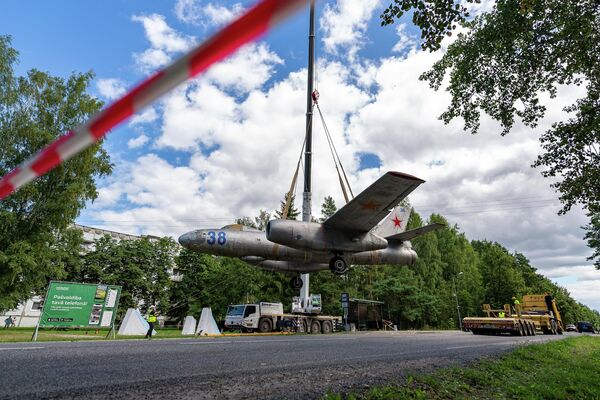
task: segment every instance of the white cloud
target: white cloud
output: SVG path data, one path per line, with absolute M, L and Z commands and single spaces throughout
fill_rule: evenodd
M 141 112 L 133 116 L 128 124 L 131 126 L 139 125 L 153 122 L 157 120 L 159 116 L 154 107 L 148 107 Z
M 170 56 L 164 51 L 159 49 L 148 49 L 140 53 L 135 53 L 134 58 L 138 66 L 142 71 L 147 72 L 155 70 L 168 64 L 171 60 Z
M 200 17 L 202 7 L 200 1 L 196 0 L 177 0 L 174 8 L 174 12 L 177 18 L 181 21 L 187 23 L 197 23 Z
M 99 79 L 96 85 L 97 89 L 101 96 L 102 96 L 108 100 L 113 100 L 125 93 L 126 90 L 125 83 L 119 79 L 113 78 L 108 78 L 106 79 Z
M 206 75 L 207 79 L 221 87 L 226 88 L 231 88 L 243 92 L 247 92 L 260 87 L 272 76 L 275 65 L 283 64 L 283 60 L 276 54 L 269 50 L 268 46 L 263 43 L 247 45 L 224 61 L 210 68 Z
M 200 0 L 178 0 L 175 5 L 174 10 L 176 17 L 183 22 L 196 25 L 202 25 L 207 28 L 222 25 L 230 21 L 242 13 L 244 9 L 240 3 L 236 3 L 228 6 L 222 5 L 216 5 L 212 3 L 203 4 Z
M 116 205 L 123 193 L 121 188 L 116 184 L 113 185 L 105 186 L 98 189 L 98 198 L 94 201 L 92 209 L 99 209 Z
M 162 49 L 168 52 L 182 52 L 187 50 L 193 45 L 194 41 L 193 37 L 186 36 L 179 33 L 169 26 L 165 21 L 165 17 L 159 14 L 152 14 L 150 15 L 141 15 L 132 17 L 133 21 L 142 23 L 147 38 L 153 47 L 158 49 Z
M 399 23 L 396 27 L 396 32 L 399 38 L 398 42 L 394 46 L 392 49 L 393 52 L 402 53 L 408 50 L 414 49 L 419 42 L 418 42 L 417 38 L 409 34 L 407 25 L 404 23 Z
M 577 266 L 561 267 L 553 268 L 546 270 L 546 274 L 549 278 L 554 279 L 569 277 L 575 277 L 578 282 L 600 281 L 600 273 L 591 265 L 584 266 Z
M 130 139 L 127 144 L 130 149 L 133 149 L 141 147 L 146 144 L 149 140 L 149 139 L 146 135 L 142 134 L 136 138 Z
M 134 58 L 141 69 L 146 72 L 153 70 L 164 65 L 169 62 L 173 53 L 184 52 L 191 48 L 195 42 L 195 38 L 180 33 L 169 26 L 166 22 L 165 17 L 159 14 L 152 14 L 148 15 L 133 15 L 132 21 L 141 23 L 144 28 L 146 38 L 150 41 L 151 47 L 143 52 L 134 54 Z
M 117 166 L 116 174 L 121 177 L 118 181 L 112 182 L 104 191 L 105 200 L 125 198 L 134 206 L 124 211 L 117 211 L 109 207 L 91 207 L 88 217 L 103 223 L 97 224 L 107 229 L 132 233 L 147 233 L 164 234 L 181 232 L 191 224 L 205 222 L 218 224 L 234 220 L 214 199 L 213 194 L 204 190 L 202 178 L 191 168 L 184 166 L 175 166 L 155 154 L 149 154 L 138 158 L 134 163 L 125 163 Z M 220 219 L 213 217 L 226 215 Z
M 188 150 L 197 149 L 199 144 L 209 147 L 214 145 L 214 137 L 227 129 L 236 121 L 236 106 L 233 98 L 203 80 L 197 80 L 167 96 L 164 101 L 164 108 L 162 133 L 157 142 L 158 147 L 170 147 L 180 150 Z
M 356 53 L 361 47 L 365 39 L 365 34 L 369 21 L 372 17 L 374 11 L 380 3 L 380 0 L 337 0 L 335 5 L 331 6 L 326 4 L 320 23 L 321 28 L 324 32 L 323 42 L 325 46 L 325 50 L 336 55 L 342 49 L 347 50 L 349 58 L 353 58 Z

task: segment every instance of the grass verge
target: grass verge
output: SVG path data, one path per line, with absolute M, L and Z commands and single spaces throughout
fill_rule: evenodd
M 542 344 L 525 346 L 497 359 L 483 360 L 464 368 L 449 368 L 425 375 L 410 376 L 401 383 L 372 389 L 364 394 L 350 394 L 346 396 L 338 394 L 328 394 L 323 398 L 327 400 L 349 399 L 382 400 L 397 399 L 600 399 L 600 386 L 597 381 L 600 374 L 600 337 L 583 336 Z
M 110 330 L 106 329 L 39 329 L 37 341 L 66 341 L 89 340 L 111 340 L 113 335 L 107 336 Z M 35 328 L 14 328 L 4 329 L 0 328 L 0 343 L 7 342 L 30 342 Z M 195 336 L 182 336 L 180 329 L 172 328 L 162 328 L 157 330 L 158 334 L 152 337 L 154 339 L 181 338 L 190 338 Z M 229 332 L 222 335 L 209 335 L 210 338 L 242 336 L 262 336 L 289 335 L 290 333 L 281 332 L 264 334 L 256 333 L 251 334 L 235 332 Z M 143 339 L 145 335 L 131 336 L 121 336 L 117 335 L 116 340 L 139 339 Z M 203 336 L 196 336 L 198 338 L 207 338 Z
M 107 339 L 108 329 L 70 329 L 66 330 L 52 329 L 39 329 L 37 341 L 66 341 L 89 340 L 107 340 L 112 339 L 112 335 Z M 35 328 L 14 328 L 4 329 L 0 328 L 0 343 L 5 342 L 30 342 Z M 181 336 L 181 330 L 165 328 L 157 330 L 159 334 L 154 337 L 155 339 L 172 338 L 183 338 L 187 336 Z M 144 337 L 143 335 L 139 336 L 121 336 L 117 335 L 116 339 L 139 339 Z

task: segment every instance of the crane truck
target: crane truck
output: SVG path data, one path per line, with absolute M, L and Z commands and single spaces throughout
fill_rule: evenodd
M 292 313 L 284 313 L 282 303 L 258 302 L 260 303 L 229 305 L 225 319 L 225 328 L 231 330 L 240 330 L 244 332 L 256 332 L 265 333 L 278 331 L 303 332 L 314 334 L 324 333 L 325 334 L 332 333 L 341 322 L 341 317 L 321 315 L 321 295 L 311 295 L 308 307 L 305 309 L 300 306 L 300 299 L 295 296 L 292 307 Z

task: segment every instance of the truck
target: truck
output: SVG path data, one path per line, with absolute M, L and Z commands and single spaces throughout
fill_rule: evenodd
M 512 307 L 508 304 L 505 304 L 503 309 L 492 309 L 489 304 L 483 304 L 483 311 L 486 317 L 468 317 L 463 319 L 463 326 L 465 330 L 470 330 L 474 335 L 483 334 L 495 334 L 508 333 L 512 335 L 523 336 L 535 335 L 539 332 L 546 334 L 562 334 L 564 330 L 562 319 L 554 298 L 548 294 L 541 295 L 527 295 L 523 296 L 523 302 Z
M 281 331 L 296 332 L 304 332 L 313 334 L 317 334 L 321 333 L 326 334 L 332 333 L 341 322 L 341 317 L 321 315 L 317 314 L 317 307 L 311 313 L 284 313 L 282 303 L 258 302 L 260 303 L 229 305 L 225 319 L 225 328 L 231 330 L 240 330 L 243 332 L 257 332 L 264 333 Z

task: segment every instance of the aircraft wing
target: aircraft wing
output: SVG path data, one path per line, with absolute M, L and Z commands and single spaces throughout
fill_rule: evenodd
M 390 210 L 406 197 L 417 187 L 425 181 L 410 175 L 397 172 L 388 172 L 380 178 L 325 221 L 323 225 L 327 228 L 356 232 L 368 232 L 374 227 L 385 217 L 389 214 Z
M 389 241 L 406 241 L 411 240 L 416 237 L 424 234 L 434 230 L 442 228 L 446 226 L 445 224 L 437 223 L 432 224 L 428 225 L 390 236 L 386 238 Z

